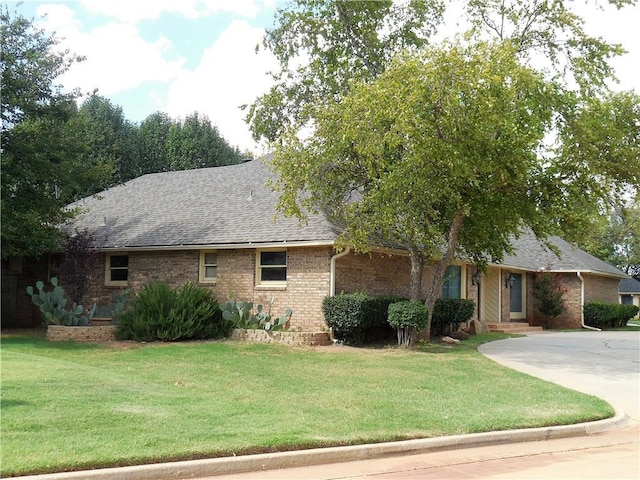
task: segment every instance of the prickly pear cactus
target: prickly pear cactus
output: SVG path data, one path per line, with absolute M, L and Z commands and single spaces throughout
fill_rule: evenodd
M 27 294 L 31 296 L 32 301 L 41 311 L 48 324 L 64 325 L 69 326 L 84 325 L 88 325 L 95 311 L 95 306 L 85 315 L 83 315 L 84 309 L 82 305 L 73 304 L 70 310 L 66 310 L 67 301 L 63 287 L 58 284 L 58 279 L 54 276 L 50 281 L 53 288 L 49 291 L 45 290 L 44 282 L 40 281 L 36 282 L 37 293 L 31 285 L 26 288 Z

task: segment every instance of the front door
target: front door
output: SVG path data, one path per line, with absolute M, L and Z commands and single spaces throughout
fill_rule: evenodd
M 526 299 L 525 295 L 526 291 L 526 276 L 523 274 L 515 273 L 511 273 L 513 280 L 511 288 L 509 289 L 510 299 L 510 318 L 520 320 L 526 318 Z
M 500 321 L 500 277 L 499 270 L 494 268 L 488 268 L 481 281 L 481 320 L 486 323 L 496 323 Z

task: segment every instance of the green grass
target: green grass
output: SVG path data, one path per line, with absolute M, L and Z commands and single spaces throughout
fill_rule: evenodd
M 504 335 L 478 336 L 460 346 L 427 345 L 412 351 L 394 349 L 312 348 L 294 348 L 227 341 L 171 344 L 94 345 L 74 343 L 51 343 L 31 335 L 4 336 L 1 349 L 2 391 L 1 472 L 3 476 L 293 449 L 574 423 L 610 417 L 614 411 L 603 401 L 501 367 L 476 352 L 477 344 Z

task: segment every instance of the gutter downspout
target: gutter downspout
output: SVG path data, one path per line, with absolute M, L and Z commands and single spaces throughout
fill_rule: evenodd
M 596 331 L 601 331 L 601 329 L 594 327 L 589 326 L 585 324 L 584 319 L 584 303 L 585 297 L 584 293 L 585 289 L 584 284 L 584 279 L 582 276 L 580 271 L 576 271 L 577 275 L 581 282 L 581 301 L 580 305 L 581 311 L 581 324 L 582 328 L 583 328 Z
M 342 252 L 338 253 L 331 257 L 330 264 L 330 291 L 329 296 L 335 296 L 335 282 L 336 264 L 336 260 L 350 253 L 351 247 L 347 246 Z

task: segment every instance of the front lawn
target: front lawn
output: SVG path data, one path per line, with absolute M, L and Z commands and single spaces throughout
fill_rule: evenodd
M 457 347 L 427 346 L 411 351 L 394 349 L 357 349 L 346 347 L 294 348 L 227 341 L 168 344 L 133 344 L 93 345 L 73 343 L 51 343 L 32 335 L 3 336 L 1 349 L 2 377 L 1 472 L 3 476 L 293 449 L 574 423 L 611 417 L 614 411 L 603 401 L 501 367 L 476 352 L 477 343 L 506 335 L 490 334 Z

